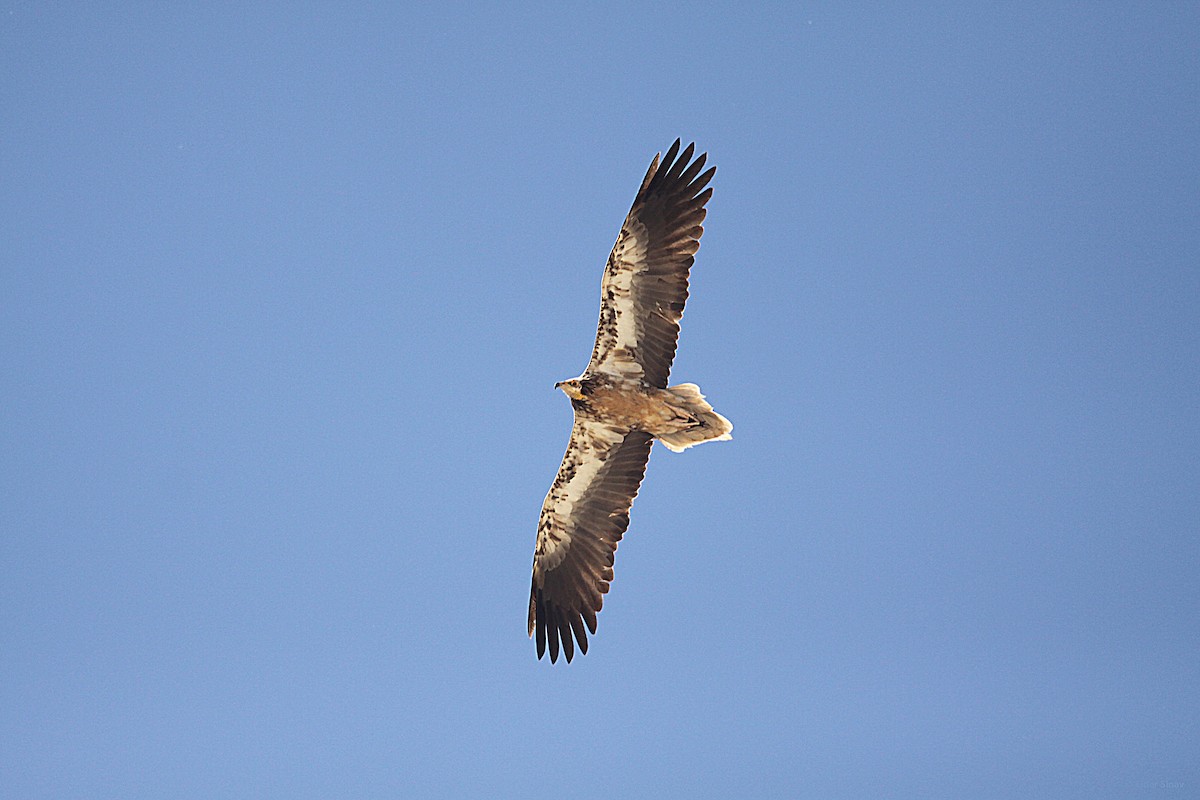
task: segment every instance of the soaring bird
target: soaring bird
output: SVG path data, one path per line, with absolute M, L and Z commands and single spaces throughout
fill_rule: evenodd
M 629 512 L 644 475 L 652 443 L 658 440 L 675 453 L 705 441 L 731 439 L 732 423 L 714 411 L 694 383 L 667 386 L 688 289 L 689 272 L 699 247 L 714 168 L 703 171 L 706 153 L 693 159 L 694 143 L 681 150 L 678 138 L 662 158 L 654 156 L 607 261 L 602 278 L 599 323 L 592 356 L 583 375 L 554 384 L 570 398 L 575 418 L 566 453 L 542 507 L 536 540 L 528 618 L 528 635 L 535 636 L 539 659 L 549 646 L 551 662 L 556 662 L 561 647 L 570 663 L 577 643 L 581 652 L 587 653 L 589 631 L 594 635 L 605 592 L 609 592 L 616 548 L 629 524 Z

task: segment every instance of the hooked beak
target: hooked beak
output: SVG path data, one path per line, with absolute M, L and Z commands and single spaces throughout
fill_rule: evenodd
M 569 381 L 562 381 L 555 384 L 555 389 L 561 389 L 567 396 L 573 400 L 583 400 L 583 394 L 577 385 Z

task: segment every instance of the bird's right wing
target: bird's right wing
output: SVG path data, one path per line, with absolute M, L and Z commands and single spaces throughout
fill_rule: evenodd
M 560 469 L 542 507 L 536 543 L 527 631 L 536 637 L 538 657 L 543 657 L 548 643 L 552 662 L 556 661 L 561 643 L 568 663 L 574 655 L 573 635 L 583 653 L 587 653 L 587 631 L 596 632 L 596 617 L 613 577 L 614 553 L 629 523 L 629 512 L 644 475 L 652 443 L 651 435 L 577 418 Z

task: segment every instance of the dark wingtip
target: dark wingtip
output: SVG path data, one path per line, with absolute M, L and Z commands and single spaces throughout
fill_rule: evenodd
M 572 639 L 567 634 L 562 640 L 565 659 L 567 663 L 571 663 L 574 655 L 574 651 Z
M 552 664 L 556 663 L 559 652 L 559 645 L 557 631 L 556 627 L 548 622 L 546 626 L 547 632 L 547 637 L 549 641 L 550 659 Z
M 681 139 L 676 139 L 664 156 L 661 162 L 666 171 L 670 172 L 670 169 L 674 164 L 675 159 L 681 146 Z M 664 169 L 660 169 L 661 173 Z

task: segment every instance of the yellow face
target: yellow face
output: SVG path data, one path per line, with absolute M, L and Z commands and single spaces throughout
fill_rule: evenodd
M 563 391 L 569 397 L 575 400 L 581 400 L 584 396 L 582 392 L 579 379 L 573 379 L 565 381 L 559 382 L 555 386 Z

